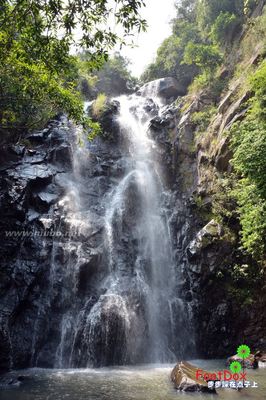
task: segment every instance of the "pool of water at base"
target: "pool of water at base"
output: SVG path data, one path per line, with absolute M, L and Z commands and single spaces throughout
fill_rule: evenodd
M 170 380 L 170 375 L 173 365 L 167 365 L 145 365 L 130 367 L 118 367 L 95 369 L 67 369 L 63 370 L 39 369 L 36 368 L 11 372 L 9 375 L 14 376 L 23 375 L 25 379 L 20 387 L 0 390 L 0 400 L 182 400 L 200 400 L 204 399 L 209 400 L 219 399 L 226 400 L 262 400 L 266 399 L 266 368 L 254 370 L 248 370 L 247 377 L 250 382 L 257 382 L 259 388 L 250 388 L 239 391 L 232 389 L 217 389 L 218 395 L 195 393 L 180 393 L 175 390 Z M 224 360 L 192 360 L 191 363 L 200 367 L 199 368 L 211 371 L 216 371 L 226 369 Z

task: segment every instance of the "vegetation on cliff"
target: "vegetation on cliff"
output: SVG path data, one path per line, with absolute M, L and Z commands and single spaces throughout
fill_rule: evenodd
M 264 263 L 266 250 L 266 134 L 265 115 L 266 83 L 266 63 L 262 62 L 266 40 L 265 34 L 266 20 L 265 15 L 255 18 L 252 14 L 261 1 L 226 0 L 222 1 L 198 0 L 191 1 L 183 0 L 177 4 L 177 15 L 172 24 L 172 36 L 165 40 L 159 49 L 154 63 L 149 66 L 142 76 L 144 80 L 165 76 L 170 74 L 186 85 L 191 82 L 183 109 L 187 109 L 195 97 L 205 93 L 208 98 L 208 104 L 193 113 L 191 118 L 196 130 L 196 140 L 199 146 L 204 147 L 208 141 L 213 149 L 218 147 L 220 139 L 216 138 L 210 125 L 214 117 L 219 114 L 217 106 L 226 93 L 228 85 L 240 80 L 237 96 L 241 97 L 245 92 L 247 99 L 242 106 L 243 111 L 242 118 L 232 125 L 228 132 L 223 134 L 229 136 L 232 155 L 231 164 L 234 171 L 213 178 L 212 192 L 215 198 L 212 214 L 222 221 L 224 225 L 229 227 L 231 238 L 235 241 L 235 235 L 231 230 L 231 221 L 239 220 L 242 251 L 250 253 L 259 263 Z M 254 67 L 247 69 L 246 65 L 259 48 L 262 55 Z M 257 43 L 257 49 L 251 48 L 248 37 Z
M 249 22 L 250 15 L 259 1 L 255 0 L 225 0 L 221 1 L 205 0 L 181 0 L 176 5 L 176 15 L 172 22 L 172 35 L 164 41 L 157 51 L 157 56 L 154 62 L 147 67 L 142 76 L 142 80 L 146 82 L 150 80 L 167 76 L 172 76 L 176 78 L 187 87 L 197 75 L 196 82 L 200 83 L 201 87 L 207 86 L 213 80 L 217 79 L 215 74 L 217 67 L 223 63 L 223 60 L 231 50 L 233 39 L 236 35 L 241 33 L 243 26 Z
M 180 142 L 188 130 L 194 138 L 190 146 L 186 147 L 197 164 L 197 186 L 193 196 L 195 207 L 195 216 L 201 220 L 202 227 L 215 219 L 222 227 L 222 236 L 218 245 L 224 254 L 224 260 L 217 261 L 213 273 L 204 281 L 202 290 L 206 289 L 206 293 L 220 293 L 216 300 L 220 303 L 222 297 L 231 308 L 231 314 L 250 340 L 252 336 L 255 343 L 264 326 L 262 314 L 265 306 L 266 214 L 266 69 L 265 57 L 266 41 L 266 13 L 264 1 L 237 1 L 200 0 L 189 1 L 183 0 L 178 3 L 176 16 L 172 23 L 172 35 L 164 41 L 158 50 L 156 59 L 146 70 L 142 77 L 143 81 L 169 76 L 175 77 L 180 83 L 187 87 L 187 96 L 178 101 L 189 125 L 178 133 Z M 181 166 L 180 173 L 184 175 L 184 167 Z M 190 181 L 188 186 L 194 188 Z M 227 249 L 229 253 L 228 259 L 226 253 Z M 200 255 L 197 262 L 201 262 Z
M 99 67 L 108 59 L 108 52 L 117 43 L 125 43 L 127 37 L 132 31 L 145 29 L 145 21 L 139 17 L 139 9 L 143 4 L 143 0 L 131 2 L 115 0 L 116 6 L 115 12 L 107 1 L 74 1 L 70 0 L 63 2 L 26 0 L 9 2 L 5 0 L 0 2 L 0 66 L 1 70 L 0 87 L 0 130 L 3 135 L 12 133 L 17 138 L 29 129 L 43 126 L 46 121 L 59 112 L 67 112 L 72 119 L 79 123 L 90 124 L 89 120 L 84 118 L 82 100 L 78 90 L 80 62 L 78 58 L 71 55 L 73 47 L 86 51 L 86 67 L 89 72 Z M 117 24 L 125 34 L 122 39 L 108 27 L 107 20 L 111 17 L 115 18 Z
M 250 79 L 250 87 L 254 96 L 249 103 L 250 107 L 245 119 L 235 124 L 231 130 L 231 140 L 233 151 L 233 156 L 232 163 L 238 178 L 235 189 L 232 194 L 237 198 L 239 216 L 242 229 L 241 233 L 243 246 L 247 250 L 258 260 L 265 260 L 266 248 L 266 147 L 266 113 L 265 109 L 266 103 L 266 64 L 265 60 Z

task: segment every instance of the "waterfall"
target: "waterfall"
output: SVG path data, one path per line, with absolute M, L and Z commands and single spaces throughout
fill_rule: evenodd
M 93 203 L 87 190 L 90 162 L 99 169 L 100 158 L 95 152 L 95 144 L 89 143 L 81 150 L 77 148 L 74 152 L 73 173 L 67 178 L 66 195 L 61 202 L 69 229 L 77 228 L 83 239 L 70 238 L 65 244 L 65 253 L 75 252 L 75 257 L 69 257 L 65 273 L 63 286 L 68 287 L 68 291 L 64 293 L 64 303 L 61 320 L 60 337 L 56 352 L 55 367 L 96 366 L 122 364 L 175 362 L 176 358 L 183 356 L 187 344 L 188 326 L 185 303 L 178 296 L 178 281 L 180 277 L 176 262 L 169 220 L 170 209 L 166 206 L 167 200 L 171 194 L 165 187 L 160 164 L 158 160 L 158 145 L 150 134 L 149 124 L 153 115 L 158 115 L 163 106 L 160 99 L 151 99 L 140 95 L 122 96 L 116 99 L 119 104 L 119 111 L 116 120 L 121 138 L 117 163 L 123 166 L 121 176 L 108 176 L 108 181 L 102 194 L 98 177 L 90 177 L 93 182 L 96 199 Z M 87 249 L 92 234 L 94 221 L 92 210 L 97 210 L 100 238 L 100 246 L 96 247 L 97 263 L 93 257 L 93 253 Z M 85 275 L 80 275 L 86 265 Z M 79 294 L 79 287 L 83 287 L 83 292 Z
M 160 201 L 164 190 L 160 179 L 159 168 L 154 159 L 154 149 L 157 145 L 148 136 L 149 114 L 144 111 L 146 98 L 137 96 L 123 97 L 118 98 L 120 105 L 120 114 L 118 119 L 121 130 L 127 141 L 130 160 L 130 166 L 128 172 L 111 194 L 110 201 L 106 211 L 106 220 L 107 244 L 109 255 L 112 286 L 110 290 L 113 296 L 120 291 L 119 282 L 123 281 L 123 270 L 120 265 L 124 266 L 119 254 L 119 243 L 123 237 L 123 230 L 129 228 L 137 243 L 135 262 L 132 268 L 136 276 L 136 289 L 142 298 L 143 296 L 145 317 L 147 325 L 147 360 L 154 362 L 162 362 L 171 358 L 168 346 L 168 329 L 171 330 L 171 320 L 169 315 L 161 316 L 161 311 L 166 309 L 166 305 L 174 295 L 172 291 L 175 279 L 171 241 L 166 217 L 160 207 Z M 133 218 L 131 227 L 122 226 L 131 211 Z

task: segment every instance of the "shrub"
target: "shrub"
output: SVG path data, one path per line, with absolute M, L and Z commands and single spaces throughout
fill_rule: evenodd
M 74 121 L 79 122 L 83 122 L 83 112 L 82 103 L 79 94 L 75 89 L 72 83 L 65 82 L 55 73 L 52 74 L 43 63 L 31 63 L 17 59 L 16 53 L 12 53 L 6 58 L 4 63 L 0 62 L 1 69 L 0 86 L 0 129 L 3 133 L 12 131 L 15 135 L 27 130 L 41 127 L 46 123 L 49 118 L 62 111 L 67 112 Z
M 184 55 L 184 63 L 190 65 L 194 64 L 201 68 L 202 70 L 207 72 L 214 71 L 217 67 L 222 62 L 222 58 L 221 54 L 216 46 L 212 45 L 204 44 L 197 44 L 189 42 L 186 47 Z
M 212 118 L 216 112 L 216 107 L 212 106 L 209 106 L 204 109 L 204 110 L 196 112 L 193 113 L 191 121 L 197 126 L 198 132 L 203 133 L 208 127 L 210 123 Z
M 103 113 L 106 109 L 106 105 L 107 99 L 106 95 L 104 93 L 100 93 L 95 100 L 92 105 L 92 113 L 94 118 L 99 119 Z
M 232 135 L 231 143 L 234 150 L 233 164 L 236 171 L 242 176 L 246 177 L 256 185 L 257 190 L 264 199 L 266 199 L 266 123 L 250 117 L 249 117 L 241 124 L 236 124 L 231 131 Z
M 266 236 L 266 203 L 258 191 L 255 184 L 252 184 L 249 179 L 245 178 L 240 180 L 236 189 L 232 192 L 237 200 L 241 226 L 241 235 L 243 247 L 258 261 L 265 260 L 266 246 L 265 240 Z
M 213 41 L 223 47 L 230 41 L 232 40 L 232 36 L 234 32 L 240 21 L 239 20 L 235 14 L 232 14 L 228 12 L 222 12 L 217 18 L 212 26 L 210 35 Z
M 258 114 L 262 119 L 266 120 L 266 61 L 264 61 L 256 72 L 255 74 L 250 77 L 250 82 L 252 90 L 255 92 L 255 97 L 253 105 L 253 114 Z
M 249 251 L 258 261 L 262 261 L 265 255 L 266 249 L 266 120 L 265 116 L 266 94 L 266 64 L 264 61 L 256 72 L 249 80 L 254 96 L 250 102 L 250 109 L 244 121 L 234 124 L 231 130 L 231 145 L 233 152 L 232 164 L 240 179 L 236 188 L 233 192 L 238 204 L 238 209 L 241 226 L 241 232 L 243 247 Z
M 185 65 L 183 62 L 182 64 L 186 42 L 187 35 L 183 31 L 182 35 L 177 36 L 173 35 L 163 41 L 157 52 L 157 56 L 155 62 L 149 65 L 142 75 L 141 80 L 145 82 L 159 78 L 170 76 L 177 78 L 179 82 L 185 86 L 189 85 L 198 72 L 198 68 L 194 65 Z

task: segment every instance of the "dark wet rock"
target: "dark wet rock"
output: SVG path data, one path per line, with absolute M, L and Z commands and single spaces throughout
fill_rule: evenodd
M 215 165 L 217 169 L 217 170 L 226 172 L 227 171 L 229 170 L 230 160 L 232 159 L 233 153 L 229 146 L 229 139 L 224 137 L 219 145 L 218 155 L 217 153 L 215 160 Z
M 12 169 L 8 171 L 9 176 L 14 179 L 24 179 L 30 182 L 30 183 L 37 182 L 47 183 L 51 182 L 53 177 L 55 174 L 55 170 L 54 170 L 50 167 L 46 165 L 31 165 L 28 164 L 24 165 L 19 165 L 16 169 Z
M 41 130 L 43 131 L 33 133 L 27 136 L 27 140 L 28 140 L 32 143 L 36 144 L 40 144 L 44 142 L 44 141 L 47 137 L 49 133 L 49 129 L 48 129 Z
M 37 211 L 33 209 L 29 209 L 27 215 L 28 221 L 31 222 L 39 218 L 40 214 Z
M 49 155 L 49 161 L 61 164 L 65 166 L 71 166 L 72 160 L 72 154 L 71 147 L 67 144 L 61 144 L 61 145 L 52 150 Z
M 96 273 L 98 268 L 101 263 L 102 255 L 102 250 L 92 250 L 88 256 L 87 255 L 86 260 L 78 266 L 78 289 L 81 291 L 86 291 L 90 288 L 92 276 Z
M 181 85 L 178 81 L 173 78 L 163 78 L 158 81 L 158 95 L 162 97 L 168 98 L 180 96 L 184 95 L 186 92 L 186 88 Z
M 8 327 L 3 326 L 1 331 L 0 329 L 0 355 L 1 353 L 0 362 L 0 375 L 8 371 L 11 367 L 11 343 L 9 334 Z M 2 286 L 4 282 L 2 280 L 1 285 Z M 0 379 L 0 388 L 2 383 Z
M 23 156 L 25 152 L 25 146 L 17 145 L 11 145 L 10 148 L 10 152 L 18 156 Z
M 144 110 L 151 116 L 157 115 L 158 113 L 159 108 L 158 107 L 153 100 L 154 99 L 147 99 L 144 105 Z
M 58 203 L 62 196 L 62 188 L 53 182 L 56 176 L 60 173 L 52 154 L 63 146 L 65 151 L 67 146 L 71 152 L 69 139 L 73 140 L 69 124 L 63 119 L 58 119 L 42 132 L 37 132 L 30 135 L 32 144 L 31 149 L 18 145 L 2 149 L 2 160 L 5 167 L 0 180 L 0 239 L 3 244 L 0 251 L 1 262 L 0 271 L 0 295 L 1 299 L 0 316 L 0 360 L 0 372 L 6 372 L 10 367 L 21 368 L 31 365 L 31 352 L 35 331 L 38 339 L 42 340 L 47 331 L 43 327 L 43 323 L 47 324 L 47 315 L 49 311 L 48 290 L 53 238 L 42 236 L 42 232 L 49 228 L 44 224 L 45 218 L 48 222 L 47 212 L 51 212 L 51 207 Z M 53 214 L 53 222 L 59 226 L 58 216 Z M 58 138 L 52 141 L 53 136 Z
M 252 92 L 248 91 L 243 94 L 241 98 L 234 100 L 234 96 L 233 99 L 230 94 L 228 94 L 229 98 L 228 102 L 229 102 L 233 101 L 231 105 L 228 104 L 226 100 L 224 100 L 224 101 L 220 106 L 221 112 L 223 109 L 223 117 L 222 122 L 220 126 L 219 131 L 222 132 L 227 129 L 229 129 L 232 123 L 232 122 L 237 114 L 242 111 L 242 109 L 245 105 L 252 95 Z M 235 91 L 238 88 L 236 87 Z
M 215 388 L 209 388 L 207 382 L 200 378 L 196 380 L 196 373 L 199 368 L 187 362 L 183 361 L 174 367 L 171 373 L 171 381 L 173 382 L 175 389 L 184 392 L 197 392 L 216 393 Z M 205 371 L 202 371 L 203 375 L 205 373 L 210 375 L 211 374 Z
M 31 134 L 31 149 L 7 149 L 1 153 L 0 224 L 1 241 L 0 292 L 0 352 L 3 356 L 0 367 L 5 372 L 13 362 L 14 368 L 33 366 L 50 367 L 56 365 L 63 321 L 67 346 L 62 351 L 62 365 L 87 367 L 88 354 L 92 355 L 94 365 L 131 362 L 121 350 L 126 339 L 120 300 L 111 309 L 110 331 L 103 327 L 108 307 L 106 272 L 110 267 L 110 260 L 105 250 L 105 209 L 102 203 L 110 201 L 108 195 L 132 166 L 125 154 L 124 142 L 116 121 L 120 103 L 110 101 L 100 120 L 104 133 L 86 145 L 90 156 L 84 158 L 78 191 L 83 204 L 76 204 L 73 186 L 77 175 L 71 175 L 72 153 L 76 143 L 73 137 L 73 126 L 62 117 L 51 122 L 45 131 Z M 210 102 L 209 96 L 201 94 L 184 114 L 176 104 L 164 107 L 158 117 L 158 110 L 150 94 L 144 106 L 151 119 L 149 135 L 156 143 L 155 155 L 158 159 L 170 189 L 168 196 L 161 192 L 165 216 L 168 220 L 175 251 L 173 263 L 180 278 L 176 289 L 188 305 L 190 314 L 186 323 L 190 325 L 191 336 L 188 347 L 179 350 L 181 354 L 197 351 L 198 355 L 203 357 L 224 357 L 225 352 L 232 353 L 240 341 L 245 319 L 239 310 L 235 311 L 233 302 L 226 294 L 223 278 L 238 261 L 234 245 L 223 240 L 221 226 L 213 220 L 206 225 L 206 220 L 202 220 L 194 195 L 201 193 L 208 212 L 212 209 L 211 198 L 200 180 L 200 174 L 211 165 L 221 171 L 228 170 L 229 158 L 227 143 L 223 144 L 219 137 L 217 151 L 210 156 L 206 148 L 197 149 L 194 145 L 195 128 L 190 120 L 191 114 Z M 112 221 L 113 227 L 121 226 L 120 239 L 115 249 L 120 258 L 116 267 L 123 276 L 128 278 L 123 289 L 133 302 L 136 277 L 130 275 L 136 262 L 140 263 L 146 275 L 151 273 L 149 259 L 135 259 L 138 242 L 138 229 L 141 218 L 141 198 L 133 177 L 125 191 L 125 199 L 121 214 L 116 212 Z M 227 126 L 241 116 L 243 100 L 229 111 L 234 102 L 231 97 L 221 106 L 218 129 L 226 122 Z M 141 317 L 141 297 L 134 304 L 134 313 L 138 316 L 133 341 L 147 334 L 147 327 Z M 154 82 L 144 90 L 153 90 L 158 84 L 163 95 L 171 98 L 174 90 L 178 90 L 174 81 Z M 248 336 L 255 345 L 263 334 L 263 310 L 259 324 L 256 314 Z M 100 311 L 93 327 L 86 322 L 93 307 L 100 298 Z M 198 383 L 184 379 L 179 385 L 181 390 L 199 389 Z M 5 237 L 6 230 L 32 233 L 27 237 Z M 178 323 L 181 312 L 181 305 L 171 305 Z M 69 365 L 69 346 L 74 346 L 75 356 Z M 92 330 L 96 345 L 91 349 L 89 341 Z M 36 233 L 44 231 L 56 234 L 45 237 Z M 78 327 L 75 342 L 73 336 L 73 327 L 76 322 Z M 75 205 L 84 209 L 81 213 L 75 212 Z M 66 218 L 66 209 L 74 212 Z M 118 349 L 114 355 L 113 348 Z
M 34 195 L 34 201 L 35 205 L 38 209 L 43 207 L 47 209 L 48 210 L 51 205 L 55 203 L 58 199 L 59 198 L 57 194 L 55 194 L 47 192 L 40 192 Z

